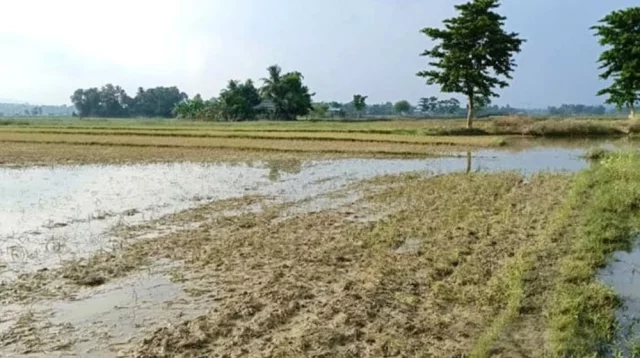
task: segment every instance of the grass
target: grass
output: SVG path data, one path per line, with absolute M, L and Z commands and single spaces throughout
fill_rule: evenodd
M 102 253 L 85 260 L 67 263 L 61 268 L 28 275 L 4 286 L 0 297 L 7 302 L 71 296 L 82 286 L 98 284 L 133 273 L 160 259 L 184 263 L 173 278 L 183 283 L 186 291 L 217 309 L 207 314 L 152 333 L 131 352 L 138 356 L 207 356 L 214 353 L 234 355 L 240 347 L 247 356 L 267 355 L 283 357 L 318 356 L 344 357 L 367 354 L 375 356 L 469 356 L 589 357 L 606 355 L 617 332 L 614 313 L 621 303 L 614 293 L 595 278 L 599 269 L 606 265 L 614 251 L 629 248 L 640 221 L 640 155 L 628 153 L 613 153 L 580 174 L 540 174 L 526 178 L 516 173 L 491 173 L 451 174 L 433 177 L 410 175 L 382 177 L 357 185 L 364 198 L 346 209 L 297 214 L 282 221 L 287 205 L 266 206 L 261 212 L 243 212 L 242 207 L 262 202 L 254 198 L 218 202 L 159 220 L 158 224 L 200 223 L 197 227 L 145 241 L 128 241 L 119 252 Z M 213 214 L 227 210 L 239 210 L 237 216 L 216 218 Z M 120 232 L 134 238 L 147 227 Z
M 344 209 L 292 215 L 283 220 L 288 205 L 272 205 L 259 212 L 245 212 L 241 208 L 261 202 L 254 197 L 218 202 L 160 220 L 156 224 L 195 224 L 199 226 L 145 241 L 134 241 L 136 229 L 119 232 L 129 238 L 119 251 L 98 254 L 88 259 L 68 262 L 60 268 L 24 276 L 1 287 L 0 298 L 6 303 L 72 296 L 85 285 L 97 285 L 134 273 L 163 258 L 183 265 L 173 276 L 190 293 L 215 311 L 151 333 L 129 353 L 138 357 L 234 355 L 288 357 L 311 356 L 349 357 L 354 356 L 519 357 L 606 357 L 618 332 L 614 313 L 621 303 L 615 293 L 595 278 L 616 250 L 629 249 L 640 224 L 640 154 L 591 151 L 594 166 L 577 174 L 541 174 L 525 177 L 517 173 L 472 173 L 425 177 L 418 175 L 380 177 L 357 186 L 364 199 Z M 46 163 L 157 160 L 289 160 L 294 171 L 305 156 L 377 156 L 430 155 L 447 150 L 499 146 L 499 139 L 486 133 L 535 133 L 546 136 L 619 134 L 629 132 L 632 124 L 625 121 L 559 121 L 504 118 L 478 122 L 479 132 L 470 133 L 457 123 L 405 121 L 354 123 L 304 123 L 180 124 L 126 125 L 79 128 L 63 123 L 60 128 L 45 128 L 38 124 L 22 129 L 9 125 L 0 131 L 0 163 Z M 215 216 L 226 210 L 239 210 L 237 217 Z
M 26 129 L 0 129 L 0 134 L 16 134 L 20 133 L 27 134 L 53 134 L 120 136 L 180 137 L 189 138 L 229 138 L 285 140 L 289 139 L 315 141 L 335 141 L 358 142 L 385 143 L 412 144 L 455 145 L 462 145 L 484 147 L 499 146 L 505 142 L 497 137 L 459 136 L 425 136 L 390 134 L 377 134 L 354 132 L 320 132 L 268 131 L 264 132 L 254 131 L 218 131 L 205 129 L 198 131 L 162 131 L 158 129 L 150 130 L 137 129 L 133 130 L 75 129 L 28 128 Z
M 476 138 L 469 138 L 469 144 L 465 144 L 465 138 L 434 138 L 420 143 L 372 141 L 334 140 L 315 139 L 311 140 L 288 138 L 271 139 L 267 138 L 219 137 L 193 137 L 171 136 L 78 134 L 24 133 L 0 132 L 0 141 L 3 145 L 14 144 L 38 144 L 42 146 L 41 150 L 47 155 L 48 144 L 63 145 L 68 145 L 70 160 L 77 159 L 71 155 L 78 151 L 86 150 L 82 147 L 93 147 L 97 146 L 118 148 L 122 147 L 139 148 L 190 149 L 232 151 L 245 151 L 246 159 L 258 157 L 257 152 L 264 152 L 301 153 L 301 155 L 317 154 L 322 155 L 330 154 L 338 156 L 350 155 L 355 156 L 416 156 L 421 157 L 448 154 L 465 151 L 475 148 L 483 143 L 488 147 L 500 146 L 503 142 L 499 139 L 490 137 Z M 5 159 L 9 163 L 21 161 L 21 153 L 17 157 Z M 186 152 L 183 158 L 190 160 Z M 212 158 L 216 159 L 216 154 L 212 152 Z M 74 152 L 72 145 L 78 146 Z M 83 153 L 78 153 L 80 157 L 85 157 Z M 153 153 L 150 159 L 155 159 Z
M 577 213 L 573 241 L 567 256 L 562 260 L 558 280 L 553 299 L 548 308 L 551 343 L 555 353 L 560 356 L 583 356 L 606 353 L 612 340 L 616 335 L 614 311 L 621 304 L 613 291 L 595 279 L 596 272 L 608 263 L 614 251 L 631 249 L 634 235 L 640 227 L 640 157 L 637 153 L 628 152 L 609 155 L 599 164 L 577 175 L 569 196 L 570 204 Z
M 100 129 L 111 130 L 125 130 L 170 131 L 174 132 L 207 130 L 212 131 L 252 132 L 355 133 L 409 135 L 442 135 L 446 136 L 457 135 L 517 135 L 546 136 L 621 135 L 635 132 L 638 126 L 635 122 L 614 117 L 592 118 L 570 118 L 566 119 L 537 117 L 511 116 L 476 120 L 476 129 L 470 131 L 466 129 L 466 121 L 457 119 L 444 119 L 414 120 L 398 118 L 391 120 L 363 121 L 307 121 L 285 122 L 271 121 L 233 122 L 194 122 L 174 120 L 142 119 L 115 120 L 95 119 L 74 120 L 70 119 L 53 120 L 26 120 L 22 121 L 9 119 L 5 120 L 6 128 L 40 128 L 75 129 L 96 130 Z
M 165 259 L 184 263 L 175 278 L 184 284 L 187 291 L 217 308 L 208 314 L 150 334 L 135 350 L 136 356 L 151 357 L 163 353 L 174 356 L 208 356 L 214 353 L 233 355 L 240 346 L 248 357 L 263 354 L 284 357 L 315 356 L 320 355 L 342 357 L 368 353 L 374 356 L 462 356 L 472 352 L 490 351 L 502 334 L 504 325 L 520 312 L 520 302 L 526 299 L 525 281 L 512 270 L 520 254 L 532 246 L 545 231 L 569 186 L 570 175 L 537 175 L 526 183 L 521 175 L 513 173 L 475 174 L 456 174 L 427 178 L 414 175 L 386 177 L 369 182 L 360 187 L 366 198 L 348 209 L 299 214 L 286 220 L 280 220 L 288 206 L 269 207 L 261 212 L 206 219 L 220 210 L 219 206 L 189 211 L 178 216 L 182 223 L 205 218 L 200 227 L 141 242 L 132 242 L 117 253 L 107 253 L 21 279 L 3 289 L 1 298 L 8 303 L 13 296 L 28 299 L 41 296 L 71 295 L 98 272 L 105 281 L 142 269 L 150 262 Z M 367 213 L 375 214 L 381 211 L 386 214 L 381 220 L 367 221 Z M 479 349 L 479 342 L 485 342 L 486 349 Z M 62 286 L 57 278 L 69 281 Z
M 114 164 L 172 162 L 220 162 L 243 163 L 249 161 L 324 159 L 359 156 L 366 157 L 394 157 L 380 154 L 358 155 L 351 153 L 313 153 L 277 151 L 255 151 L 249 152 L 245 150 L 209 148 L 167 147 L 139 146 L 123 146 L 89 145 L 59 143 L 55 144 L 31 143 L 13 143 L 7 142 L 1 144 L 0 157 L 0 165 L 10 166 L 51 165 L 90 164 Z

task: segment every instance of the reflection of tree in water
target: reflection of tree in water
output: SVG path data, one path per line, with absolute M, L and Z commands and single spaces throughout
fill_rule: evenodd
M 289 174 L 296 174 L 302 171 L 302 161 L 297 159 L 277 159 L 275 160 L 270 160 L 266 161 L 266 166 L 270 169 L 269 176 L 270 181 L 276 181 L 280 179 L 283 172 Z
M 472 154 L 469 150 L 469 152 L 467 152 L 467 161 L 466 172 L 467 174 L 471 173 L 472 167 Z

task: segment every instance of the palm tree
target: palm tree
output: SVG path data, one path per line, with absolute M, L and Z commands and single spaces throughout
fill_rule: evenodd
M 282 69 L 277 65 L 271 65 L 267 69 L 269 76 L 266 78 L 262 78 L 263 85 L 260 89 L 261 96 L 266 99 L 272 101 L 276 108 L 276 117 L 281 114 L 282 102 L 283 98 L 282 94 L 281 81 L 282 77 L 281 75 Z

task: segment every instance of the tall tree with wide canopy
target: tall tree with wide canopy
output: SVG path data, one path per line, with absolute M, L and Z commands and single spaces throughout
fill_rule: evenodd
M 508 33 L 503 29 L 506 18 L 494 11 L 500 6 L 499 0 L 473 0 L 467 3 L 455 6 L 458 16 L 444 21 L 444 29 L 426 28 L 420 31 L 437 43 L 431 50 L 424 51 L 422 55 L 433 59 L 429 64 L 434 69 L 418 72 L 418 76 L 426 78 L 429 85 L 438 84 L 443 92 L 464 94 L 468 100 L 467 127 L 472 128 L 477 102 L 486 103 L 490 98 L 500 96 L 493 90 L 497 87 L 502 88 L 509 86 L 505 79 L 512 79 L 511 74 L 516 65 L 513 56 L 521 50 L 521 46 L 524 41 L 517 33 Z
M 308 87 L 303 85 L 302 81 L 304 78 L 300 72 L 291 72 L 283 75 L 280 66 L 274 65 L 268 68 L 269 77 L 262 79 L 263 85 L 260 90 L 263 98 L 274 103 L 276 117 L 286 120 L 294 120 L 299 116 L 303 116 L 309 114 L 312 109 L 312 97 L 314 94 L 309 93 Z
M 627 107 L 630 112 L 630 118 L 634 118 L 636 106 L 640 101 L 640 7 L 633 7 L 612 12 L 600 21 L 598 25 L 591 28 L 596 31 L 596 35 L 600 38 L 599 43 L 607 48 L 599 57 L 600 68 L 604 70 L 600 77 L 606 80 L 613 80 L 611 86 L 598 92 L 598 95 L 608 95 L 606 103 L 615 104 L 618 108 Z

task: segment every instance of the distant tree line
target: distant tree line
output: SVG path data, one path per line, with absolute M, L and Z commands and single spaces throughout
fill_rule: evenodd
M 78 89 L 71 98 L 81 116 L 117 117 L 143 116 L 150 117 L 177 117 L 191 119 L 218 120 L 236 120 L 270 119 L 293 120 L 303 116 L 324 117 L 371 116 L 457 117 L 466 114 L 468 127 L 472 128 L 474 119 L 478 116 L 526 114 L 533 111 L 490 104 L 493 98 L 499 97 L 498 90 L 508 87 L 516 67 L 515 56 L 526 41 L 518 33 L 505 31 L 506 16 L 499 14 L 500 0 L 472 0 L 454 7 L 458 15 L 445 20 L 441 28 L 425 28 L 420 31 L 435 44 L 420 55 L 429 58 L 429 68 L 416 74 L 430 85 L 438 85 L 442 93 L 455 93 L 465 98 L 465 105 L 455 98 L 441 99 L 435 97 L 421 98 L 415 107 L 407 100 L 370 105 L 366 103 L 368 97 L 361 94 L 354 95 L 353 100 L 347 103 L 329 102 L 312 103 L 313 94 L 303 83 L 303 75 L 298 72 L 283 73 L 277 64 L 268 68 L 268 76 L 262 79 L 259 89 L 250 79 L 243 82 L 231 80 L 218 97 L 205 100 L 198 94 L 192 99 L 175 87 L 161 87 L 145 90 L 140 88 L 135 97 L 129 97 L 122 88 L 108 84 L 101 88 Z M 600 91 L 598 95 L 607 96 L 606 103 L 634 117 L 636 107 L 640 100 L 640 30 L 640 6 L 612 12 L 592 28 L 604 49 L 599 59 L 602 79 L 609 80 L 611 86 Z M 543 113 L 557 116 L 602 115 L 607 112 L 607 107 L 564 104 L 559 107 L 550 107 Z
M 71 100 L 78 112 L 76 113 L 81 117 L 103 117 L 120 118 L 135 117 L 139 116 L 144 117 L 162 117 L 167 118 L 172 117 L 174 108 L 180 103 L 187 100 L 188 96 L 176 87 L 159 87 L 147 89 L 140 87 L 134 97 L 130 97 L 120 86 L 115 86 L 111 84 L 107 84 L 101 88 L 77 89 L 71 97 Z
M 578 104 L 563 104 L 559 107 L 548 107 L 548 113 L 553 116 L 574 116 L 597 115 L 602 115 L 606 114 L 607 110 L 605 106 L 601 105 L 597 106 L 593 106 Z
M 233 121 L 252 120 L 262 118 L 270 119 L 293 120 L 300 116 L 308 115 L 312 109 L 312 94 L 303 83 L 303 75 L 298 72 L 283 73 L 278 65 L 268 67 L 268 76 L 261 80 L 262 86 L 257 89 L 252 80 L 240 81 L 230 80 L 226 88 L 222 89 L 218 97 L 204 100 L 199 93 L 191 99 L 176 87 L 159 87 L 147 89 L 140 88 L 134 97 L 129 96 L 123 88 L 109 84 L 99 88 L 79 89 L 70 97 L 80 117 L 107 117 L 116 118 L 139 117 L 175 117 L 188 119 Z
M 441 99 L 434 96 L 420 98 L 415 106 L 404 99 L 395 103 L 389 102 L 377 104 L 366 104 L 367 96 L 356 94 L 351 102 L 344 103 L 336 102 L 322 102 L 314 103 L 310 116 L 314 118 L 344 118 L 365 117 L 374 118 L 400 116 L 405 116 L 419 118 L 458 118 L 467 116 L 467 108 L 464 108 L 459 100 L 455 98 Z M 575 116 L 597 116 L 609 113 L 615 113 L 615 109 L 601 105 L 569 104 L 563 104 L 558 107 L 553 106 L 535 109 L 513 107 L 509 105 L 493 105 L 489 102 L 476 107 L 474 113 L 477 117 L 520 115 L 547 115 L 564 117 Z

